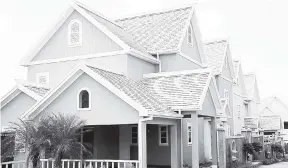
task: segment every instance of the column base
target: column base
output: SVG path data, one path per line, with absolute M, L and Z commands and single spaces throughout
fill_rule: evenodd
M 211 165 L 211 168 L 217 168 L 217 165 Z

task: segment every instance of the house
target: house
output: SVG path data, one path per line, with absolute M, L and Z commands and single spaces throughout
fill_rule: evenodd
M 221 116 L 218 116 L 220 125 L 221 123 L 225 128 L 228 136 L 236 134 L 236 130 L 238 126 L 234 121 L 234 102 L 233 104 L 234 94 L 233 87 L 235 75 L 234 71 L 234 67 L 231 54 L 229 41 L 222 39 L 223 40 L 218 40 L 210 42 L 206 42 L 204 45 L 204 52 L 207 57 L 207 61 L 208 67 L 212 67 L 212 71 L 216 81 L 217 87 L 223 106 L 223 111 Z
M 235 135 L 241 135 L 241 129 L 245 126 L 244 121 L 245 117 L 248 117 L 248 107 L 247 109 L 248 104 L 246 103 L 247 95 L 245 84 L 243 71 L 241 61 L 239 60 L 233 60 L 234 70 L 235 74 L 235 78 L 233 88 L 233 98 L 234 104 L 233 109 L 234 113 L 233 118 L 233 123 L 238 126 L 236 127 L 235 128 Z
M 288 110 L 287 106 L 277 97 L 273 96 L 271 97 L 269 97 L 262 100 L 259 112 L 259 116 L 266 116 L 271 118 L 271 116 L 280 116 L 280 125 L 277 121 L 277 125 L 273 126 L 276 128 L 278 128 L 276 131 L 277 133 L 278 131 L 285 135 L 283 137 L 286 142 L 288 141 L 288 135 L 287 137 L 288 131 Z M 276 130 L 275 129 L 266 129 L 266 132 L 272 132 Z
M 244 80 L 245 86 L 247 93 L 247 101 L 246 99 L 247 104 L 246 109 L 247 107 L 247 117 L 259 116 L 259 107 L 261 102 L 259 93 L 258 84 L 256 79 L 256 75 L 254 74 L 245 74 L 244 76 Z
M 233 67 L 231 58 L 226 56 L 230 50 L 226 49 L 222 56 L 223 62 L 221 73 L 216 75 L 214 69 L 209 68 L 202 44 L 201 37 L 193 5 L 180 8 L 138 15 L 113 21 L 99 14 L 87 6 L 76 1 L 63 15 L 53 28 L 49 31 L 34 49 L 23 58 L 21 65 L 27 68 L 27 82 L 20 83 L 1 99 L 1 126 L 6 128 L 10 126 L 8 121 L 17 121 L 17 118 L 36 120 L 41 117 L 53 113 L 72 113 L 87 121 L 87 127 L 92 128 L 93 132 L 82 136 L 81 141 L 92 144 L 93 159 L 102 159 L 101 164 L 114 160 L 114 163 L 122 164 L 131 163 L 141 168 L 161 166 L 177 168 L 184 164 L 190 165 L 194 168 L 198 168 L 200 163 L 211 159 L 213 167 L 217 167 L 217 141 L 216 116 L 223 111 L 218 91 L 222 90 L 220 96 L 226 100 L 226 104 L 232 102 L 232 95 Z M 15 160 L 23 159 L 25 155 L 24 151 L 15 156 Z M 223 89 L 227 85 L 227 91 Z

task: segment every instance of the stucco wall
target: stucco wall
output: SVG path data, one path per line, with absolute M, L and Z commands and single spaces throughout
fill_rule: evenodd
M 138 123 L 138 112 L 115 95 L 109 91 L 103 86 L 101 85 L 88 75 L 83 74 L 48 106 L 44 111 L 46 114 L 51 113 L 56 113 L 60 112 L 65 113 L 70 113 L 79 115 L 84 121 L 85 119 L 88 125 L 99 125 L 122 124 L 127 124 Z M 77 100 L 78 92 L 83 88 L 87 88 L 90 90 L 91 98 L 91 110 L 77 110 Z
M 1 126 L 8 126 L 12 124 L 9 122 L 17 122 L 18 120 L 21 116 L 24 113 L 36 103 L 36 100 L 35 100 L 29 96 L 22 92 L 19 94 L 11 101 L 2 108 L 1 109 Z
M 31 82 L 36 82 L 36 73 L 49 72 L 49 76 L 50 84 L 52 87 L 59 84 L 71 71 L 78 63 L 79 65 L 79 60 L 74 60 L 76 61 L 72 61 L 55 63 L 36 65 L 33 65 L 28 67 L 27 76 L 27 80 Z M 85 59 L 85 62 L 93 66 L 101 68 L 105 68 L 115 72 L 120 73 L 126 74 L 127 72 L 127 55 L 116 55 L 114 56 L 99 57 L 95 58 Z
M 121 47 L 114 42 L 107 36 L 90 22 L 86 19 L 80 14 L 76 11 L 74 11 L 63 24 L 54 35 L 45 45 L 36 56 L 33 61 L 43 60 L 73 56 L 88 54 L 92 54 L 106 52 L 121 50 Z M 74 19 L 79 19 L 82 23 L 82 46 L 78 47 L 68 47 L 68 26 L 69 22 Z
M 128 55 L 127 60 L 127 71 L 128 77 L 132 78 L 133 79 L 138 80 L 142 79 L 144 73 L 145 74 L 150 73 L 154 73 L 158 72 L 158 68 L 153 64 L 135 57 L 130 55 Z
M 161 55 L 160 57 L 162 69 L 163 72 L 175 71 L 188 70 L 192 70 L 201 68 L 200 66 L 185 58 L 177 54 L 164 54 L 166 55 Z

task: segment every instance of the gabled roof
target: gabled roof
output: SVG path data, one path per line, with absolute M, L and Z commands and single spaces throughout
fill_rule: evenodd
M 218 40 L 216 41 L 210 42 L 206 42 L 204 45 L 204 53 L 207 58 L 207 62 L 208 66 L 212 68 L 213 72 L 214 75 L 218 75 L 222 73 L 222 71 L 224 64 L 226 56 L 227 56 L 228 42 L 227 40 Z
M 32 83 L 29 83 L 25 81 L 16 80 L 16 86 L 15 86 L 5 95 L 1 98 L 1 108 L 3 107 L 16 97 L 16 96 L 22 92 L 34 99 L 34 100 L 39 101 L 49 92 L 50 88 L 49 88 Z
M 146 57 L 151 60 L 155 62 L 158 60 L 154 58 L 154 57 L 147 53 L 147 51 L 139 44 L 127 33 L 118 25 L 112 21 L 95 12 L 91 10 L 86 6 L 78 2 L 75 2 L 75 3 L 71 5 L 65 13 L 59 20 L 44 37 L 44 38 L 40 40 L 40 41 L 35 48 L 24 57 L 21 61 L 21 65 L 27 65 L 37 54 L 42 48 L 53 36 L 66 20 L 72 13 L 72 12 L 76 10 L 78 12 L 95 26 L 106 35 L 125 50 L 133 55 L 138 54 L 142 55 L 142 57 Z
M 258 91 L 258 86 L 256 78 L 256 75 L 254 74 L 245 74 L 244 76 L 244 80 L 245 86 L 247 93 L 247 98 L 248 100 L 252 100 L 253 99 L 255 94 L 257 94 L 256 97 L 257 100 L 255 100 L 260 102 L 260 99 Z
M 141 45 L 150 53 L 156 54 L 166 52 L 174 52 L 179 50 L 182 42 L 184 38 L 192 17 L 194 9 L 192 6 L 186 6 L 186 7 L 164 11 L 144 14 L 116 20 L 117 23 L 122 26 L 123 29 L 132 36 L 134 40 Z
M 225 117 L 231 117 L 231 110 L 228 99 L 222 99 L 220 100 L 222 108 L 222 112 Z M 227 112 L 228 110 L 228 114 Z
M 177 117 L 181 117 L 181 115 L 177 114 L 170 108 L 163 103 L 149 91 L 149 89 L 140 81 L 135 81 L 123 75 L 90 66 L 85 64 L 81 64 L 75 67 L 75 68 L 62 83 L 52 90 L 46 97 L 36 104 L 22 116 L 26 118 L 30 117 L 34 117 L 47 107 L 51 102 L 67 88 L 71 85 L 77 76 L 86 73 L 96 81 L 120 98 L 132 107 L 138 111 L 140 116 L 146 116 L 150 115 L 154 116 Z
M 156 95 L 163 102 L 170 107 L 175 110 L 189 111 L 190 110 L 202 110 L 202 106 L 211 82 L 213 83 L 211 73 L 211 69 L 204 69 L 202 70 L 183 71 L 175 72 L 165 72 L 161 73 L 149 74 L 144 75 L 143 81 L 147 87 L 151 90 L 152 94 Z M 220 103 L 218 99 L 219 105 L 220 107 Z
M 279 115 L 286 121 L 288 117 L 288 108 L 285 103 L 282 102 L 279 98 L 275 96 L 271 96 L 271 97 L 266 98 L 261 101 L 260 110 L 260 115 L 265 115 L 265 113 L 268 109 L 271 114 Z

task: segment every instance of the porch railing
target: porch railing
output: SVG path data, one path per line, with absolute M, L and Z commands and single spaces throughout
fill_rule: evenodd
M 22 161 L 16 161 L 2 162 L 0 163 L 1 167 L 0 168 L 26 168 L 26 161 L 24 160 L 20 160 Z
M 66 159 L 62 159 L 62 168 L 139 168 L 139 161 L 137 160 L 93 160 L 95 159 L 87 160 L 80 160 Z M 41 159 L 41 168 L 54 168 L 54 160 L 50 159 Z

